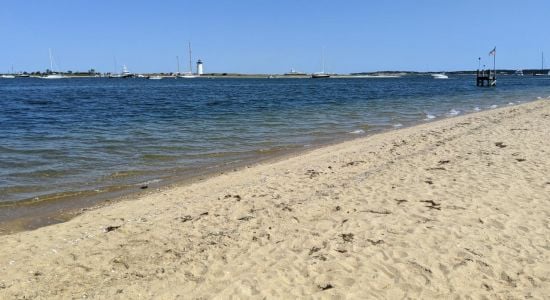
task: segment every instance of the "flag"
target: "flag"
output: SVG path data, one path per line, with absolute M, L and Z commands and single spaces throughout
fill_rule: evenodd
M 490 55 L 495 56 L 496 54 L 496 47 L 491 51 L 489 52 L 489 56 L 492 56 Z

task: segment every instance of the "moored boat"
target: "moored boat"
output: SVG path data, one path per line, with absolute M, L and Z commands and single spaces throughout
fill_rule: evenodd
M 329 78 L 330 76 L 330 75 L 323 72 L 318 72 L 320 73 L 313 73 L 311 76 L 311 78 Z
M 431 74 L 431 76 L 435 79 L 448 79 L 449 77 L 443 73 L 438 73 L 436 74 Z
M 325 73 L 325 65 L 324 52 L 324 48 L 322 49 L 321 58 L 322 70 L 321 72 L 313 73 L 311 76 L 311 78 L 317 79 L 324 78 L 329 78 L 330 76 L 329 74 Z
M 61 79 L 65 77 L 61 74 L 55 72 L 54 69 L 54 63 L 51 49 L 49 49 L 50 67 L 50 73 L 44 76 L 43 76 L 39 78 L 46 79 Z
M 60 79 L 64 78 L 64 76 L 60 74 L 52 73 L 54 74 L 49 74 L 40 78 L 44 79 Z
M 199 77 L 197 75 L 193 74 L 192 69 L 192 57 L 191 44 L 190 41 L 188 45 L 189 59 L 189 71 L 182 74 L 178 74 L 176 77 L 177 78 L 183 78 L 188 79 L 195 78 Z M 197 73 L 198 75 L 198 71 L 197 69 Z M 179 69 L 178 72 L 179 73 Z

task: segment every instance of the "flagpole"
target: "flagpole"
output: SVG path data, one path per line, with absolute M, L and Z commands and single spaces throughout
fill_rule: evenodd
M 495 50 L 494 50 L 495 52 L 493 54 L 493 72 L 496 73 L 492 75 L 495 77 L 496 80 L 497 76 L 497 48 L 495 45 Z

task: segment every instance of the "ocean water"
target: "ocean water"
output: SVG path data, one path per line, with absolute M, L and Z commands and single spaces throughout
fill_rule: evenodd
M 356 137 L 482 110 L 511 105 L 550 96 L 550 79 L 544 78 L 500 76 L 498 88 L 476 88 L 473 76 L 456 76 L 446 80 L 436 80 L 423 75 L 389 79 L 206 79 L 165 79 L 156 81 L 143 79 L 77 79 L 47 80 L 27 78 L 0 80 L 0 204 L 22 203 L 66 196 L 89 195 L 126 188 L 135 188 L 153 182 L 161 182 L 289 151 L 298 150 L 337 140 Z

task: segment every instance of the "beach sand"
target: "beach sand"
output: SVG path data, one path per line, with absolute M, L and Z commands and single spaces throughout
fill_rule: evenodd
M 68 222 L 0 237 L 0 298 L 71 298 L 130 299 L 249 298 L 410 298 L 528 298 L 547 299 L 550 294 L 550 101 L 546 99 L 423 124 L 336 144 L 277 161 L 246 168 L 190 184 L 150 191 L 131 200 L 88 211 Z

